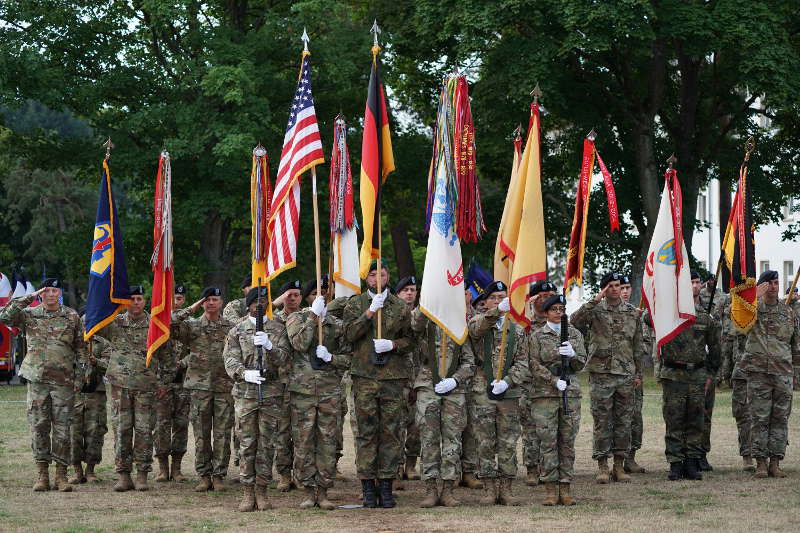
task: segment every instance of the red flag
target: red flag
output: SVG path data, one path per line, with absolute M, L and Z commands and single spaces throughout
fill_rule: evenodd
M 149 366 L 153 353 L 169 339 L 173 297 L 174 276 L 173 269 L 172 236 L 171 191 L 171 171 L 170 158 L 168 152 L 162 152 L 160 159 L 156 181 L 154 205 L 154 250 L 151 259 L 151 263 L 154 276 L 151 303 L 151 317 L 147 339 L 147 354 L 146 365 Z

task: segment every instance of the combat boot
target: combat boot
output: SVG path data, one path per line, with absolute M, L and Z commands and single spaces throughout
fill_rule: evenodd
M 707 454 L 704 453 L 700 459 L 698 461 L 698 466 L 701 471 L 713 471 L 713 467 L 710 464 L 707 459 Z
M 279 474 L 279 481 L 276 489 L 282 492 L 289 492 L 292 488 L 292 482 L 291 475 L 285 474 Z
M 608 484 L 610 480 L 610 475 L 608 465 L 608 458 L 604 457 L 597 460 L 598 464 L 598 473 L 595 479 L 597 484 Z
M 521 501 L 513 495 L 513 479 L 504 477 L 499 480 L 498 498 L 497 500 L 499 504 L 509 506 L 517 506 L 521 504 Z
M 193 488 L 194 492 L 203 492 L 213 490 L 212 480 L 210 476 L 201 476 L 199 483 Z
M 702 480 L 702 474 L 699 467 L 699 460 L 695 458 L 687 458 L 683 463 L 684 467 L 683 471 L 683 475 L 684 479 L 693 480 Z
M 132 480 L 129 472 L 121 472 L 118 474 L 119 478 L 113 488 L 114 491 L 119 492 L 124 492 L 132 490 L 134 488 L 134 484 Z
M 495 505 L 497 501 L 497 480 L 494 478 L 486 478 L 482 480 L 484 487 L 484 496 L 479 500 L 479 504 L 487 506 Z
M 403 481 L 403 468 L 401 467 L 398 472 L 398 474 L 395 480 L 394 485 L 394 490 L 402 491 L 405 490 L 405 485 Z
M 348 478 L 340 471 L 339 464 L 338 465 L 340 458 L 341 460 L 341 456 L 338 456 L 336 462 L 335 479 L 337 480 L 346 481 Z
M 542 503 L 546 506 L 555 506 L 558 502 L 558 493 L 557 484 L 554 482 L 545 482 L 545 497 Z
M 444 480 L 440 498 L 439 498 L 441 505 L 448 507 L 453 507 L 460 506 L 462 503 L 453 496 L 454 480 Z
M 261 511 L 266 510 L 272 509 L 271 503 L 269 503 L 267 487 L 266 485 L 256 485 L 254 490 L 255 502 L 256 509 Z
M 327 489 L 323 487 L 319 487 L 317 491 L 317 496 L 316 498 L 317 504 L 321 509 L 330 511 L 335 509 L 336 507 L 328 498 L 327 493 Z
M 439 499 L 437 483 L 437 479 L 426 479 L 425 482 L 425 496 L 420 505 L 421 508 L 430 508 L 434 507 L 439 503 Z
M 305 494 L 305 498 L 299 505 L 299 509 L 310 509 L 314 507 L 316 503 L 316 494 L 315 487 L 311 486 L 304 487 Z
M 415 457 L 407 457 L 406 459 L 404 473 L 406 479 L 411 480 L 419 480 L 420 478 L 416 468 L 417 458 Z
M 462 485 L 466 487 L 474 490 L 478 490 L 483 488 L 483 482 L 475 477 L 475 474 L 470 472 L 463 474 L 462 479 Z
M 742 459 L 742 470 L 746 472 L 753 472 L 755 471 L 755 467 L 753 463 L 753 459 L 752 456 L 743 456 Z
M 49 470 L 49 464 L 46 462 L 37 462 L 38 474 L 38 478 L 36 483 L 33 488 L 34 491 L 50 491 Z
M 527 467 L 527 474 L 525 482 L 527 486 L 537 486 L 539 483 L 539 478 L 538 465 L 532 465 Z
M 67 479 L 67 466 L 58 464 L 57 463 L 56 468 L 55 478 L 53 488 L 56 490 L 63 492 L 72 492 L 73 488 L 69 483 Z
M 221 476 L 213 476 L 212 479 L 213 489 L 216 491 L 223 491 L 227 488 L 226 487 L 224 483 L 224 478 Z
M 375 483 L 375 479 L 362 479 L 361 482 L 362 486 L 363 504 L 363 508 L 377 508 L 377 497 Z
M 149 490 L 148 482 L 147 477 L 148 479 L 148 473 L 143 471 L 137 471 L 136 477 L 134 481 L 134 486 L 137 491 L 145 491 Z
M 170 477 L 169 466 L 169 460 L 167 455 L 162 457 L 158 457 L 159 472 L 155 480 L 157 482 L 165 482 L 169 481 Z
M 94 470 L 96 465 L 88 462 L 86 466 L 85 473 L 86 479 L 88 483 L 99 483 L 99 480 Z
M 571 506 L 577 504 L 571 494 L 571 487 L 570 483 L 565 483 L 563 482 L 559 484 L 559 503 L 566 506 Z
M 82 463 L 78 463 L 73 465 L 74 470 L 74 474 L 68 480 L 69 484 L 77 485 L 82 483 L 86 483 L 86 478 L 83 471 Z
M 772 457 L 769 462 L 768 473 L 769 477 L 779 478 L 783 478 L 787 477 L 786 473 L 779 468 L 779 464 L 780 460 L 776 457 Z
M 170 468 L 170 479 L 176 482 L 183 482 L 187 480 L 185 476 L 181 473 L 181 466 L 183 454 L 176 454 L 172 456 Z
M 242 498 L 238 506 L 238 512 L 250 512 L 255 510 L 255 501 L 254 486 L 251 484 L 247 485 L 243 485 Z
M 380 506 L 384 508 L 394 508 L 396 505 L 396 501 L 392 492 L 393 484 L 393 479 L 379 479 L 379 488 Z
M 667 477 L 669 481 L 676 481 L 682 479 L 684 467 L 683 466 L 683 462 L 678 461 L 670 463 L 670 470 Z
M 757 456 L 756 461 L 757 464 L 755 474 L 755 478 L 767 478 L 769 474 L 768 473 L 768 469 L 767 462 L 766 458 L 758 457 Z
M 627 473 L 644 473 L 647 471 L 637 463 L 635 459 L 636 450 L 632 449 L 627 455 L 624 462 L 624 471 Z
M 611 474 L 614 481 L 618 482 L 627 483 L 631 481 L 631 479 L 629 475 L 625 473 L 623 465 L 624 461 L 624 455 L 615 455 L 614 460 L 613 469 Z

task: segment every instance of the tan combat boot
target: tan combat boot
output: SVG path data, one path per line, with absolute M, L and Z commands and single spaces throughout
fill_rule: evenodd
M 62 492 L 72 492 L 73 488 L 69 483 L 67 479 L 67 466 L 63 465 L 57 464 L 55 478 L 53 488 Z
M 484 483 L 480 480 L 475 477 L 475 474 L 470 472 L 463 474 L 462 481 L 462 485 L 474 490 L 478 490 L 484 488 Z
M 212 479 L 213 489 L 216 491 L 223 491 L 227 488 L 226 487 L 224 483 L 224 478 L 221 476 L 213 476 Z
M 780 460 L 776 457 L 772 457 L 769 462 L 768 471 L 768 476 L 778 478 L 783 478 L 787 477 L 786 473 L 779 468 L 779 464 Z
M 403 469 L 402 465 L 399 469 L 397 476 L 394 481 L 393 485 L 393 489 L 397 491 L 401 491 L 405 490 L 405 485 L 403 479 Z
M 624 471 L 628 473 L 646 473 L 645 469 L 636 462 L 635 458 L 636 450 L 631 450 L 627 455 L 624 462 Z
M 570 483 L 565 483 L 563 482 L 559 484 L 559 503 L 566 506 L 570 506 L 575 505 L 575 501 L 571 494 L 571 487 Z
M 405 464 L 405 475 L 406 479 L 411 480 L 419 480 L 420 478 L 416 468 L 417 458 L 415 457 L 407 457 Z
M 444 480 L 441 493 L 439 500 L 440 500 L 441 505 L 448 507 L 453 507 L 460 506 L 462 503 L 453 496 L 454 480 Z
M 613 469 L 611 475 L 613 480 L 617 482 L 626 483 L 632 481 L 629 475 L 625 473 L 623 463 L 624 465 L 624 455 L 615 455 L 614 460 Z
M 95 464 L 87 463 L 85 471 L 85 475 L 87 483 L 99 483 L 99 480 L 95 472 Z
M 755 471 L 755 467 L 754 465 L 752 456 L 743 456 L 742 459 L 742 470 L 746 472 L 753 472 Z
M 193 488 L 194 492 L 204 492 L 208 491 L 213 490 L 212 480 L 210 476 L 202 476 L 198 484 Z
M 314 507 L 316 503 L 316 494 L 315 487 L 311 486 L 304 487 L 305 494 L 305 498 L 299 505 L 299 509 L 310 509 Z
M 521 504 L 520 500 L 513 495 L 513 478 L 501 478 L 498 493 L 498 503 L 502 505 L 511 506 L 517 506 Z
M 347 476 L 344 475 L 341 471 L 338 464 L 341 457 L 338 457 L 336 461 L 335 479 L 338 480 L 344 481 L 348 480 Z
M 256 485 L 254 493 L 255 497 L 255 505 L 257 509 L 261 511 L 266 510 L 273 509 L 268 499 L 268 491 L 266 485 Z
M 136 477 L 134 481 L 134 486 L 135 490 L 140 491 L 145 491 L 149 490 L 148 481 L 148 473 L 143 471 L 137 471 Z
M 532 465 L 527 467 L 527 474 L 525 482 L 527 486 L 537 486 L 539 483 L 539 476 L 538 465 Z
M 437 483 L 437 479 L 428 479 L 424 481 L 425 485 L 425 496 L 420 505 L 421 508 L 431 508 L 436 506 L 439 501 L 439 497 Z
M 497 480 L 494 478 L 486 478 L 482 480 L 484 487 L 484 493 L 483 497 L 479 501 L 479 505 L 484 505 L 486 506 L 495 505 L 497 501 Z
M 317 490 L 317 494 L 316 501 L 317 499 L 317 504 L 321 509 L 330 511 L 335 509 L 336 507 L 328 498 L 327 493 L 327 489 L 323 487 L 319 487 Z
M 545 482 L 545 497 L 542 503 L 546 506 L 555 506 L 558 502 L 558 495 L 557 484 L 554 482 Z
M 169 466 L 169 460 L 167 456 L 162 457 L 158 457 L 159 472 L 155 480 L 157 482 L 165 482 L 169 481 L 170 477 Z
M 757 464 L 755 474 L 755 478 L 767 478 L 769 474 L 768 473 L 767 461 L 766 458 L 759 457 L 755 459 Z
M 284 474 L 280 474 L 278 484 L 276 488 L 282 492 L 289 492 L 292 488 L 292 480 L 290 475 Z
M 188 479 L 182 474 L 181 470 L 181 466 L 183 454 L 177 454 L 172 456 L 172 459 L 170 467 L 170 479 L 176 482 L 183 482 Z
M 75 485 L 81 484 L 86 482 L 86 478 L 83 471 L 82 463 L 78 463 L 73 465 L 74 470 L 74 474 L 68 479 L 68 483 Z
M 242 493 L 242 498 L 238 506 L 237 510 L 240 512 L 250 512 L 255 510 L 256 501 L 255 500 L 254 486 L 251 484 L 247 485 L 242 485 L 243 492 Z
M 38 478 L 33 488 L 34 491 L 49 491 L 51 487 L 50 488 L 49 473 L 49 464 L 46 462 L 37 462 L 38 474 Z
M 610 475 L 608 465 L 608 459 L 604 457 L 597 460 L 598 464 L 598 473 L 595 479 L 597 484 L 608 484 L 610 480 Z
M 130 473 L 126 472 L 119 472 L 119 478 L 112 489 L 117 492 L 123 492 L 132 490 L 134 488 L 134 484 L 131 478 Z

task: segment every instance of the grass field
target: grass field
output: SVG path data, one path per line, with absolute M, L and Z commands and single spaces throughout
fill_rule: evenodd
M 541 506 L 543 487 L 530 488 L 517 481 L 516 492 L 527 500 L 526 506 L 482 508 L 476 505 L 481 493 L 459 488 L 456 495 L 466 506 L 453 509 L 439 508 L 424 510 L 416 506 L 422 498 L 422 482 L 407 483 L 408 490 L 398 493 L 398 507 L 392 510 L 370 510 L 302 511 L 296 508 L 302 496 L 297 490 L 287 494 L 269 491 L 276 510 L 256 513 L 236 513 L 240 486 L 234 485 L 226 492 L 192 493 L 193 480 L 181 484 L 152 482 L 149 493 L 113 493 L 113 445 L 111 431 L 106 437 L 103 465 L 98 469 L 103 482 L 96 486 L 81 485 L 72 493 L 34 493 L 31 489 L 35 476 L 25 412 L 25 388 L 0 386 L 0 531 L 48 531 L 66 533 L 149 531 L 329 531 L 352 532 L 391 531 L 483 532 L 566 531 L 576 532 L 619 531 L 800 531 L 800 452 L 791 446 L 783 466 L 789 478 L 757 480 L 740 470 L 735 425 L 730 413 L 730 391 L 718 391 L 714 416 L 711 461 L 716 469 L 701 482 L 668 482 L 665 477 L 667 467 L 663 453 L 663 426 L 659 386 L 651 379 L 646 382 L 644 448 L 637 457 L 649 473 L 635 476 L 632 484 L 599 486 L 593 483 L 595 467 L 591 459 L 591 418 L 588 400 L 584 399 L 581 430 L 578 440 L 575 493 L 579 504 L 571 508 Z M 359 503 L 360 487 L 356 480 L 340 483 L 330 492 L 336 504 Z M 352 440 L 346 423 L 346 454 L 342 462 L 344 472 L 353 479 L 354 473 Z M 796 416 L 790 421 L 791 441 L 796 443 L 800 437 Z M 183 472 L 192 472 L 193 452 L 190 434 L 190 449 Z

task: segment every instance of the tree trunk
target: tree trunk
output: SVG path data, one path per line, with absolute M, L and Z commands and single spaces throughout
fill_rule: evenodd
M 416 274 L 408 233 L 408 228 L 406 222 L 401 222 L 391 225 L 390 229 L 392 237 L 396 266 L 397 264 L 397 279 L 399 280 L 405 277 Z
M 652 128 L 652 122 L 645 117 L 641 117 L 636 123 L 633 135 L 633 147 L 635 151 L 636 170 L 639 177 L 639 185 L 642 192 L 643 209 L 648 222 L 644 234 L 640 234 L 638 254 L 635 249 L 632 265 L 632 293 L 631 302 L 637 306 L 640 300 L 642 281 L 645 261 L 653 231 L 657 218 L 660 201 L 660 193 L 657 169 L 654 152 L 654 136 Z
M 219 211 L 211 208 L 207 213 L 207 218 L 203 228 L 200 251 L 208 266 L 203 278 L 205 286 L 214 286 L 220 288 L 226 299 L 232 258 L 228 244 L 230 229 L 230 223 L 223 219 Z

